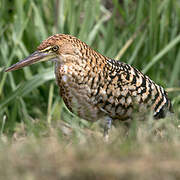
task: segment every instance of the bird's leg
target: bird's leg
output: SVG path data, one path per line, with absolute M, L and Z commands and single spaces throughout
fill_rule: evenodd
M 107 142 L 109 138 L 109 134 L 108 134 L 110 129 L 111 129 L 112 122 L 112 118 L 108 116 L 105 118 L 104 132 L 104 140 Z

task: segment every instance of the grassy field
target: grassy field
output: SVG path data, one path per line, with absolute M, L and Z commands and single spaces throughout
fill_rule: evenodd
M 0 109 L 0 179 L 78 179 L 165 179 L 169 180 L 180 179 L 180 156 L 179 152 L 180 144 L 180 20 L 180 1 L 176 0 L 120 0 L 90 0 L 56 0 L 52 1 L 46 0 L 41 1 L 35 0 L 28 1 L 10 0 L 0 0 Z M 129 63 L 145 73 L 158 84 L 162 85 L 167 91 L 172 102 L 174 110 L 174 115 L 158 121 L 153 121 L 150 115 L 146 122 L 138 122 L 138 117 L 133 120 L 132 125 L 128 131 L 122 126 L 113 127 L 108 144 L 103 142 L 101 129 L 98 122 L 93 124 L 75 116 L 68 111 L 59 95 L 59 91 L 55 82 L 53 62 L 41 63 L 11 73 L 5 73 L 3 69 L 34 52 L 41 41 L 56 33 L 65 33 L 74 35 L 101 53 L 109 57 Z

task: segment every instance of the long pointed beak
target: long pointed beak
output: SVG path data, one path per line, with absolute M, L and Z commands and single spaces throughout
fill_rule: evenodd
M 50 53 L 35 51 L 35 52 L 26 58 L 11 66 L 4 71 L 6 72 L 13 71 L 24 67 L 35 63 L 49 60 L 54 58 L 55 56 L 55 54 L 51 53 Z

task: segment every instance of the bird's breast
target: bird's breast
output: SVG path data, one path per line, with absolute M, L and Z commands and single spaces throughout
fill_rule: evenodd
M 60 64 L 56 63 L 55 70 L 56 77 L 57 83 L 60 89 L 60 94 L 69 110 L 77 115 L 82 118 L 91 121 L 95 121 L 99 119 L 103 116 L 104 113 L 100 110 L 96 104 L 96 100 L 92 97 L 92 81 L 94 81 L 92 76 L 89 76 L 88 72 L 88 68 L 82 68 L 79 66 L 75 64 Z

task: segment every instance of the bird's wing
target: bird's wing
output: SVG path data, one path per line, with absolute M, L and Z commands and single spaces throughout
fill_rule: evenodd
M 146 105 L 151 106 L 154 112 L 154 117 L 158 116 L 159 117 L 164 116 L 164 109 L 168 109 L 170 112 L 172 108 L 170 100 L 167 98 L 167 94 L 164 89 L 160 86 L 158 85 L 147 76 L 135 68 L 125 63 L 111 59 L 107 60 L 107 61 L 110 73 L 109 72 L 110 76 L 112 82 L 116 77 L 117 85 L 121 91 L 121 95 L 123 95 L 126 99 L 129 97 L 133 97 L 136 99 L 136 103 L 138 104 L 142 104 Z

